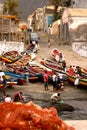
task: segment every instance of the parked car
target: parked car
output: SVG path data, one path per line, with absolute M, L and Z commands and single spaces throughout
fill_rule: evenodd
M 36 42 L 37 43 L 38 43 L 40 39 L 37 33 L 35 32 L 31 32 L 30 35 L 30 43 Z

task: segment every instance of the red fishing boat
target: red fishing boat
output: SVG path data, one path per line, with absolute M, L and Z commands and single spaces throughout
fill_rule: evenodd
M 64 61 L 64 57 L 61 51 L 60 51 L 56 48 L 55 48 L 51 50 L 51 57 L 57 61 L 57 62 L 61 62 Z

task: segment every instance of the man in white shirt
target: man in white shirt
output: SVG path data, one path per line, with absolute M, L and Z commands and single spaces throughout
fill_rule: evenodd
M 0 72 L 0 81 L 3 81 L 3 76 L 5 76 L 5 73 L 1 71 Z
M 53 99 L 57 101 L 61 101 L 60 93 L 53 93 L 53 96 L 52 94 L 51 99 Z
M 62 101 L 60 93 L 53 93 L 53 95 L 51 97 L 52 104 L 61 103 L 63 103 L 63 99 Z
M 53 87 L 53 91 L 55 91 L 57 87 L 57 83 L 56 80 L 57 82 L 57 77 L 55 73 L 52 75 Z

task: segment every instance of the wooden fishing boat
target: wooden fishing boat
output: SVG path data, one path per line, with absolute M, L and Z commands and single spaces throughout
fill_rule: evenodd
M 7 86 L 13 87 L 11 86 L 16 85 L 17 85 L 17 82 L 13 81 L 7 81 Z M 0 82 L 0 88 L 4 87 L 3 86 L 3 82 Z
M 55 72 L 51 69 L 47 68 L 47 67 L 40 64 L 41 63 L 33 62 L 29 62 L 29 68 L 33 71 L 37 72 L 37 73 L 41 74 L 40 80 L 43 81 L 43 77 L 45 70 L 47 71 L 49 78 L 49 82 L 52 83 L 52 76 L 54 73 Z M 63 81 L 66 81 L 67 80 L 67 76 L 63 74 L 62 73 Z M 56 72 L 56 74 L 60 75 L 61 74 Z
M 29 62 L 29 67 L 33 70 L 39 73 L 42 73 L 43 74 L 45 70 L 47 71 L 48 75 L 52 76 L 53 75 L 53 71 L 50 69 L 42 65 L 38 62 Z
M 26 55 L 30 56 L 30 60 L 33 61 L 31 60 L 35 60 L 36 56 L 36 54 L 32 52 L 33 53 L 26 53 L 26 52 L 23 54 L 21 55 Z
M 67 76 L 69 81 L 74 84 L 74 82 L 76 78 L 77 74 L 73 73 L 67 72 Z M 79 86 L 83 86 L 87 87 L 87 78 L 84 78 L 80 76 L 79 79 Z
M 12 81 L 14 78 L 14 81 L 15 79 L 18 85 L 22 85 L 26 83 L 26 81 L 24 75 L 18 74 L 16 74 L 12 72 L 4 71 L 5 75 L 11 79 Z
M 63 52 L 61 52 L 56 48 L 55 48 L 51 50 L 51 56 L 55 61 L 60 62 L 64 61 L 64 57 L 62 53 Z
M 34 82 L 38 80 L 40 75 L 40 74 L 34 72 L 29 69 L 30 68 L 24 69 L 27 68 L 23 66 L 23 68 L 19 66 L 13 66 L 10 64 L 5 64 L 6 69 L 10 72 L 11 72 L 12 76 L 14 74 L 16 76 L 26 80 L 27 75 L 30 82 Z
M 5 74 L 6 79 L 7 83 L 7 86 L 11 86 L 19 84 L 18 83 L 18 79 L 15 77 L 8 75 L 10 74 Z M 0 82 L 0 88 L 4 87 L 3 86 L 3 82 L 1 80 Z M 4 71 L 4 73 L 5 73 L 5 72 Z
M 21 67 L 26 65 L 27 64 L 28 64 L 31 59 L 31 56 L 29 55 L 23 55 L 21 59 L 18 60 L 13 63 L 10 64 L 13 66 L 14 66 L 20 67 L 21 65 Z
M 49 81 L 50 81 L 53 74 L 53 71 L 50 69 L 44 66 L 37 62 L 36 62 L 32 61 L 34 62 L 29 62 L 29 69 L 35 72 L 40 74 L 39 80 L 42 81 L 43 81 L 43 77 L 45 70 L 46 70 L 49 76 Z
M 35 45 L 34 44 L 30 44 L 26 49 L 26 51 L 34 52 L 33 51 L 33 50 L 35 47 Z
M 1 60 L 2 60 L 7 63 L 12 63 L 20 59 L 21 58 L 23 57 L 20 55 L 19 54 L 17 51 L 10 51 L 8 52 L 7 52 L 3 54 L 2 53 Z
M 39 62 L 46 67 L 51 69 L 59 73 L 66 74 L 66 73 L 62 67 L 62 66 L 52 61 L 45 59 L 43 59 Z

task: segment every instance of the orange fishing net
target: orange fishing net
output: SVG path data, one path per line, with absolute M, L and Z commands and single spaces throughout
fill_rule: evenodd
M 32 102 L 30 102 L 26 104 L 18 103 L 4 103 L 0 104 L 0 130 L 76 130 L 72 127 L 70 127 L 61 120 L 58 116 L 58 114 L 55 108 L 52 108 L 54 107 L 48 109 L 46 108 L 44 109 L 39 106 L 38 106 Z

